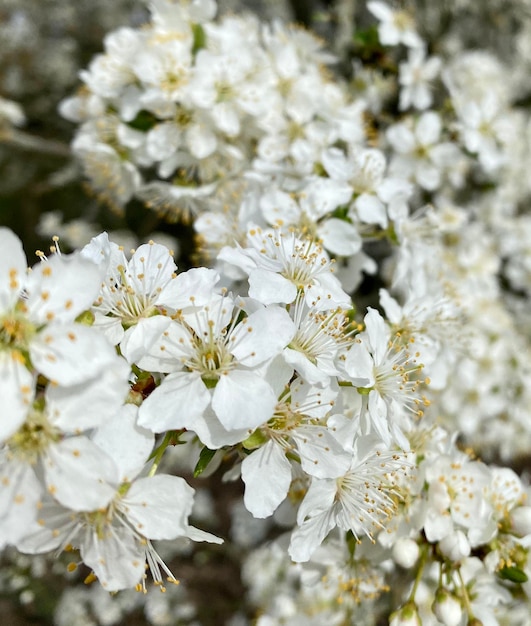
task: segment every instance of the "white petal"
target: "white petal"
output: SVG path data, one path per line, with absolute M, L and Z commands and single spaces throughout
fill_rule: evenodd
M 107 591 L 112 592 L 135 587 L 145 574 L 145 554 L 140 543 L 134 536 L 130 530 L 124 527 L 113 528 L 113 533 L 107 533 L 101 538 L 91 529 L 87 530 L 84 540 L 80 547 L 81 556 L 85 564 L 93 570 L 103 588 Z
M 268 421 L 272 416 L 277 400 L 270 386 L 258 373 L 238 370 L 234 370 L 220 377 L 213 394 L 212 407 L 223 426 L 229 430 L 245 428 L 253 429 Z
M 118 467 L 121 483 L 130 482 L 141 472 L 154 446 L 154 436 L 152 432 L 137 425 L 138 406 L 126 404 L 95 431 L 91 438 L 93 442 L 110 456 Z
M 30 354 L 33 365 L 48 378 L 62 385 L 71 385 L 80 383 L 94 377 L 117 358 L 115 350 L 102 333 L 93 328 L 73 323 L 64 325 L 54 324 L 46 327 L 35 337 L 30 346 Z
M 96 298 L 100 288 L 102 275 L 101 269 L 94 263 L 78 254 L 67 256 L 54 255 L 48 261 L 39 263 L 33 267 L 32 272 L 28 275 L 27 288 L 28 296 L 26 305 L 29 317 L 39 323 L 48 323 L 52 321 L 67 322 L 74 320 L 77 315 L 90 307 Z
M 128 282 L 132 287 L 137 295 L 143 294 L 147 295 L 156 294 L 158 289 L 163 284 L 170 280 L 176 271 L 177 267 L 167 247 L 163 245 L 154 243 L 140 245 L 131 258 L 127 271 Z
M 187 131 L 186 136 L 187 144 L 193 156 L 198 159 L 203 159 L 211 155 L 215 150 L 217 145 L 217 141 L 216 137 L 212 131 L 205 126 L 207 125 L 202 126 L 195 124 Z
M 76 527 L 76 521 L 72 519 L 72 511 L 63 507 L 53 500 L 45 494 L 39 509 L 39 513 L 38 522 L 27 528 L 27 532 L 16 544 L 18 550 L 24 553 L 32 554 L 36 554 L 48 552 L 55 550 L 63 545 L 66 538 L 72 543 L 75 541 L 71 531 Z
M 155 432 L 163 432 L 171 429 L 188 428 L 193 430 L 195 420 L 202 415 L 204 411 L 210 403 L 210 393 L 198 374 L 193 373 L 179 372 L 167 376 L 159 387 L 154 390 L 142 404 L 139 410 L 138 424 Z
M 376 364 L 380 364 L 384 358 L 386 352 L 389 333 L 389 330 L 383 318 L 377 310 L 370 307 L 368 307 L 368 311 L 364 319 L 369 340 L 369 344 Z
M 368 350 L 365 342 L 355 341 L 346 355 L 346 359 L 344 363 L 344 368 L 351 382 L 358 387 L 368 387 L 374 385 L 374 361 Z
M 307 517 L 313 517 L 324 513 L 332 508 L 337 490 L 336 485 L 336 481 L 331 479 L 313 479 L 301 505 L 297 513 L 297 524 L 302 525 Z
M 214 270 L 205 268 L 194 268 L 178 275 L 163 291 L 160 297 L 162 303 L 175 309 L 182 309 L 191 306 L 202 306 L 206 304 L 211 300 L 215 285 L 218 281 L 220 277 L 218 272 Z
M 172 539 L 185 535 L 188 524 L 188 518 L 192 510 L 194 491 L 182 477 L 166 475 L 156 475 L 149 478 L 140 478 L 134 482 L 122 500 L 122 504 L 129 520 L 137 531 L 142 535 L 150 539 Z
M 0 396 L 2 400 L 2 416 L 0 420 L 0 442 L 4 441 L 16 432 L 25 420 L 29 409 L 33 401 L 35 391 L 33 376 L 19 359 L 17 354 L 9 351 L 0 351 Z
M 311 385 L 318 385 L 322 387 L 326 386 L 330 381 L 330 376 L 323 372 L 319 367 L 314 364 L 301 352 L 287 347 L 283 352 L 283 356 L 287 364 L 291 365 L 298 373 L 305 382 Z
M 285 309 L 273 306 L 268 308 L 263 308 L 253 313 L 237 327 L 231 336 L 231 343 L 234 339 L 234 345 L 231 349 L 231 353 L 243 364 L 248 367 L 254 367 L 279 354 L 291 340 L 295 333 L 295 327 L 291 318 Z
M 336 255 L 345 256 L 350 256 L 358 252 L 361 248 L 361 237 L 356 228 L 350 223 L 344 220 L 332 218 L 320 223 L 318 232 L 325 248 Z
M 150 352 L 156 342 L 171 323 L 171 318 L 161 315 L 158 315 L 147 318 L 141 318 L 136 325 L 126 330 L 120 345 L 121 352 L 128 362 L 132 364 L 137 363 Z
M 380 302 L 385 312 L 387 319 L 393 324 L 398 324 L 401 322 L 403 314 L 402 309 L 396 300 L 391 296 L 387 290 L 383 288 L 379 290 L 379 296 Z
M 117 467 L 109 456 L 86 437 L 74 437 L 59 442 L 50 446 L 46 452 L 44 463 L 45 479 L 48 490 L 53 497 L 65 507 L 79 511 L 91 511 L 106 507 L 115 495 L 115 486 L 119 479 Z
M 52 424 L 67 433 L 74 433 L 99 426 L 115 415 L 121 408 L 130 388 L 128 380 L 130 369 L 125 360 L 117 357 L 114 362 L 104 368 L 99 376 L 89 381 L 70 386 L 48 385 L 46 392 L 46 404 L 49 415 L 49 419 Z
M 297 287 L 291 282 L 279 274 L 265 270 L 259 269 L 251 271 L 249 275 L 249 296 L 258 300 L 266 305 L 276 303 L 288 304 L 295 300 L 297 293 Z
M 247 509 L 255 518 L 263 518 L 271 516 L 287 495 L 291 481 L 291 465 L 285 455 L 284 449 L 274 441 L 270 440 L 264 446 L 250 454 L 243 460 L 241 470 L 245 487 L 244 502 Z
M 193 526 L 188 526 L 186 531 L 185 536 L 194 541 L 199 542 L 206 542 L 218 544 L 223 544 L 223 539 L 205 531 L 199 529 Z
M 42 488 L 30 464 L 5 461 L 4 458 L 0 458 L 0 519 L 0 549 L 9 544 L 13 544 L 22 539 L 37 517 L 38 510 L 37 506 L 42 494 Z
M 300 454 L 302 468 L 307 474 L 320 478 L 336 478 L 346 473 L 350 466 L 351 455 L 345 451 L 339 443 L 325 427 L 313 426 L 308 425 L 300 427 L 294 430 L 292 435 Z
M 278 189 L 275 189 L 266 193 L 261 197 L 259 202 L 260 208 L 264 217 L 268 223 L 274 225 L 278 223 L 282 223 L 293 224 L 298 222 L 301 214 L 300 208 L 295 200 L 289 194 Z
M 194 420 L 193 428 L 190 428 L 198 437 L 201 443 L 205 445 L 212 450 L 216 450 L 226 446 L 230 446 L 243 441 L 248 438 L 250 433 L 248 428 L 232 430 L 228 430 L 223 426 L 210 406 L 205 411 L 203 415 Z
M 386 229 L 388 221 L 384 204 L 382 202 L 377 196 L 369 193 L 362 193 L 355 202 L 355 207 L 360 220 L 369 224 L 377 224 Z
M 4 227 L 0 227 L 0 311 L 5 311 L 11 308 L 15 303 L 25 283 L 26 279 L 27 261 L 20 239 L 10 230 Z

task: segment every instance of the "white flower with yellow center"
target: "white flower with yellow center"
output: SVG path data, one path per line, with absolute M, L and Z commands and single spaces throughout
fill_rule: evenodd
M 365 434 L 376 433 L 388 447 L 394 442 L 404 449 L 409 449 L 409 443 L 402 430 L 410 428 L 410 417 L 423 415 L 423 411 L 420 407 L 429 403 L 420 392 L 419 387 L 422 380 L 414 378 L 423 366 L 397 341 L 393 341 L 390 331 L 381 315 L 375 309 L 369 308 L 364 320 L 366 330 L 359 334 L 348 351 L 344 353 L 343 367 L 346 379 L 356 386 L 363 397 L 361 417 L 362 430 Z
M 79 548 L 82 561 L 92 569 L 104 588 L 110 591 L 136 587 L 140 591 L 145 590 L 146 561 L 155 582 L 164 591 L 163 571 L 170 583 L 178 583 L 151 543 L 151 540 L 187 537 L 193 540 L 221 543 L 221 539 L 188 525 L 188 520 L 193 504 L 194 490 L 180 477 L 165 475 L 137 478 L 153 445 L 153 435 L 136 425 L 136 407 L 127 404 L 122 411 L 95 433 L 94 438 L 100 447 L 112 452 L 117 467 L 115 480 L 105 484 L 113 492 L 106 506 L 95 507 L 75 512 L 47 499 L 42 505 L 37 523 L 29 534 L 16 545 L 22 552 L 35 553 L 67 549 L 71 546 Z
M 139 360 L 139 366 L 150 371 L 169 373 L 160 386 L 145 400 L 140 409 L 140 424 L 156 432 L 179 428 L 195 430 L 201 422 L 205 427 L 209 420 L 229 431 L 252 429 L 264 423 L 272 416 L 277 398 L 264 374 L 267 365 L 290 342 L 294 331 L 293 323 L 285 309 L 273 306 L 261 308 L 240 320 L 241 311 L 228 296 L 220 297 L 194 313 L 183 314 L 180 321 L 171 323 L 145 359 Z M 214 414 L 207 418 L 206 413 L 210 406 Z
M 334 377 L 340 374 L 336 362 L 340 349 L 347 344 L 349 333 L 348 328 L 349 320 L 340 309 L 329 311 L 314 311 L 306 305 L 303 299 L 299 296 L 295 302 L 291 305 L 290 314 L 295 324 L 296 331 L 294 337 L 282 353 L 285 361 L 293 367 L 305 382 L 322 387 L 328 386 Z
M 372 539 L 375 532 L 386 527 L 385 523 L 396 513 L 400 490 L 397 484 L 398 477 L 407 474 L 408 470 L 404 455 L 385 449 L 376 437 L 359 437 L 354 444 L 352 461 L 347 472 L 337 478 L 323 479 L 314 478 L 298 511 L 297 520 L 298 526 L 292 534 L 289 550 L 289 554 L 294 561 L 301 562 L 307 561 L 334 527 L 338 527 L 345 531 L 351 531 L 356 538 L 365 535 Z
M 172 252 L 165 246 L 150 242 L 139 247 L 128 261 L 121 247 L 109 241 L 106 233 L 102 233 L 81 251 L 84 256 L 107 267 L 106 276 L 93 308 L 96 316 L 95 326 L 100 327 L 112 343 L 119 344 L 122 353 L 132 364 L 144 356 L 153 343 L 170 324 L 170 315 L 176 310 L 200 306 L 210 299 L 219 275 L 215 271 L 204 268 L 196 268 L 178 275 Z
M 242 461 L 242 478 L 245 484 L 244 502 L 246 507 L 255 517 L 262 518 L 271 515 L 286 497 L 292 480 L 292 462 L 299 462 L 304 473 L 320 478 L 335 478 L 348 470 L 351 457 L 343 448 L 333 433 L 326 425 L 326 419 L 331 410 L 338 392 L 330 387 L 321 389 L 309 385 L 297 377 L 279 398 L 273 417 L 244 443 L 245 447 L 261 446 Z
M 25 419 L 34 397 L 34 379 L 36 372 L 61 385 L 75 385 L 92 378 L 111 364 L 116 357 L 114 350 L 99 331 L 74 322 L 77 316 L 90 307 L 98 291 L 102 273 L 95 264 L 77 254 L 68 256 L 55 255 L 35 266 L 31 272 L 27 271 L 26 258 L 18 237 L 5 227 L 0 230 L 0 390 L 6 409 L 0 424 L 0 442 L 16 432 Z
M 287 304 L 293 303 L 299 293 L 303 294 L 307 305 L 317 310 L 328 310 L 337 307 L 351 308 L 351 299 L 343 290 L 339 281 L 333 274 L 333 264 L 322 248 L 314 241 L 301 239 L 293 233 L 282 233 L 277 230 L 267 230 L 263 231 L 259 228 L 250 228 L 247 237 L 247 247 L 223 248 L 217 258 L 238 267 L 249 276 L 249 295 L 265 305 L 276 303 Z
M 107 505 L 114 494 L 107 481 L 117 479 L 117 469 L 111 457 L 82 433 L 99 425 L 113 416 L 120 408 L 129 389 L 129 368 L 123 359 L 115 356 L 115 362 L 107 365 L 98 378 L 72 386 L 48 385 L 43 395 L 39 395 L 26 412 L 23 424 L 9 437 L 0 450 L 0 543 L 14 543 L 27 531 L 37 514 L 37 504 L 46 491 L 56 500 L 74 510 L 83 510 Z

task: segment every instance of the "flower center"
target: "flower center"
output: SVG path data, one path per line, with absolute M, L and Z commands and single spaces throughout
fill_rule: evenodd
M 28 414 L 25 422 L 19 430 L 9 439 L 7 443 L 10 453 L 17 457 L 21 461 L 31 464 L 36 464 L 40 455 L 53 443 L 60 440 L 61 435 L 57 429 L 51 425 L 44 410 L 34 407 Z
M 210 388 L 215 386 L 221 375 L 227 372 L 231 368 L 234 357 L 229 351 L 226 344 L 226 334 L 216 335 L 214 332 L 214 322 L 208 321 L 208 331 L 205 332 L 203 337 L 195 335 L 193 339 L 194 353 L 190 361 L 185 364 L 192 370 L 200 372 L 202 379 L 206 386 Z

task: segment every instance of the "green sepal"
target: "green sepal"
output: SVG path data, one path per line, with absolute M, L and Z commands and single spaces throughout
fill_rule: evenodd
M 373 387 L 368 388 L 360 387 L 356 387 L 357 390 L 360 395 L 369 395 L 370 391 L 374 390 L 373 389 Z
M 75 318 L 75 322 L 79 323 L 86 326 L 92 326 L 95 320 L 95 316 L 93 312 L 90 310 L 86 310 L 81 313 Z
M 360 542 L 355 536 L 353 532 L 350 529 L 346 534 L 346 539 L 347 545 L 349 552 L 351 558 L 353 558 L 356 550 L 356 548 Z
M 528 577 L 526 573 L 522 570 L 516 567 L 506 567 L 498 571 L 498 575 L 503 579 L 516 583 L 524 583 L 528 581 Z
M 218 378 L 211 378 L 207 376 L 202 376 L 202 380 L 205 385 L 207 389 L 211 389 L 215 388 L 218 382 Z
M 206 47 L 206 34 L 204 28 L 199 24 L 193 24 L 192 29 L 194 41 L 193 42 L 192 54 L 195 56 L 198 51 Z
M 258 448 L 265 444 L 267 440 L 267 438 L 261 430 L 257 429 L 246 439 L 242 443 L 243 447 L 248 450 L 253 450 Z
M 205 446 L 204 446 L 200 453 L 198 461 L 194 469 L 193 475 L 195 479 L 196 478 L 203 473 L 210 463 L 214 456 L 217 450 L 212 450 Z

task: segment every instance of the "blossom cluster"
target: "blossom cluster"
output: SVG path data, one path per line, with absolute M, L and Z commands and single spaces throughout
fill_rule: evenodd
M 277 539 L 262 546 L 234 530 L 248 551 L 242 571 L 257 626 L 333 623 L 453 626 L 529 623 L 531 518 L 526 481 L 508 466 L 531 445 L 530 325 L 525 303 L 531 289 L 529 221 L 524 209 L 531 193 L 524 166 L 531 164 L 529 114 L 517 104 L 521 89 L 501 60 L 488 51 L 466 50 L 446 39 L 437 48 L 409 13 L 378 0 L 366 2 L 368 25 L 356 35 L 360 50 L 347 81 L 331 74 L 336 59 L 312 33 L 277 22 L 268 25 L 249 15 L 216 16 L 216 2 L 151 0 L 151 20 L 140 28 L 123 27 L 106 35 L 104 49 L 80 75 L 84 87 L 61 105 L 62 114 L 79 125 L 72 147 L 97 195 L 120 212 L 135 197 L 166 219 L 192 221 L 203 266 L 179 272 L 171 249 L 151 240 L 128 253 L 104 231 L 72 255 L 61 254 L 56 241 L 53 254 L 28 271 L 20 240 L 8 229 L 0 229 L 0 384 L 9 409 L 0 427 L 0 544 L 30 554 L 74 549 L 108 592 L 134 588 L 146 592 L 147 567 L 158 586 L 178 581 L 151 541 L 180 539 L 220 544 L 224 538 L 194 527 L 190 520 L 199 495 L 188 483 L 216 471 L 242 486 L 242 526 L 274 530 Z

